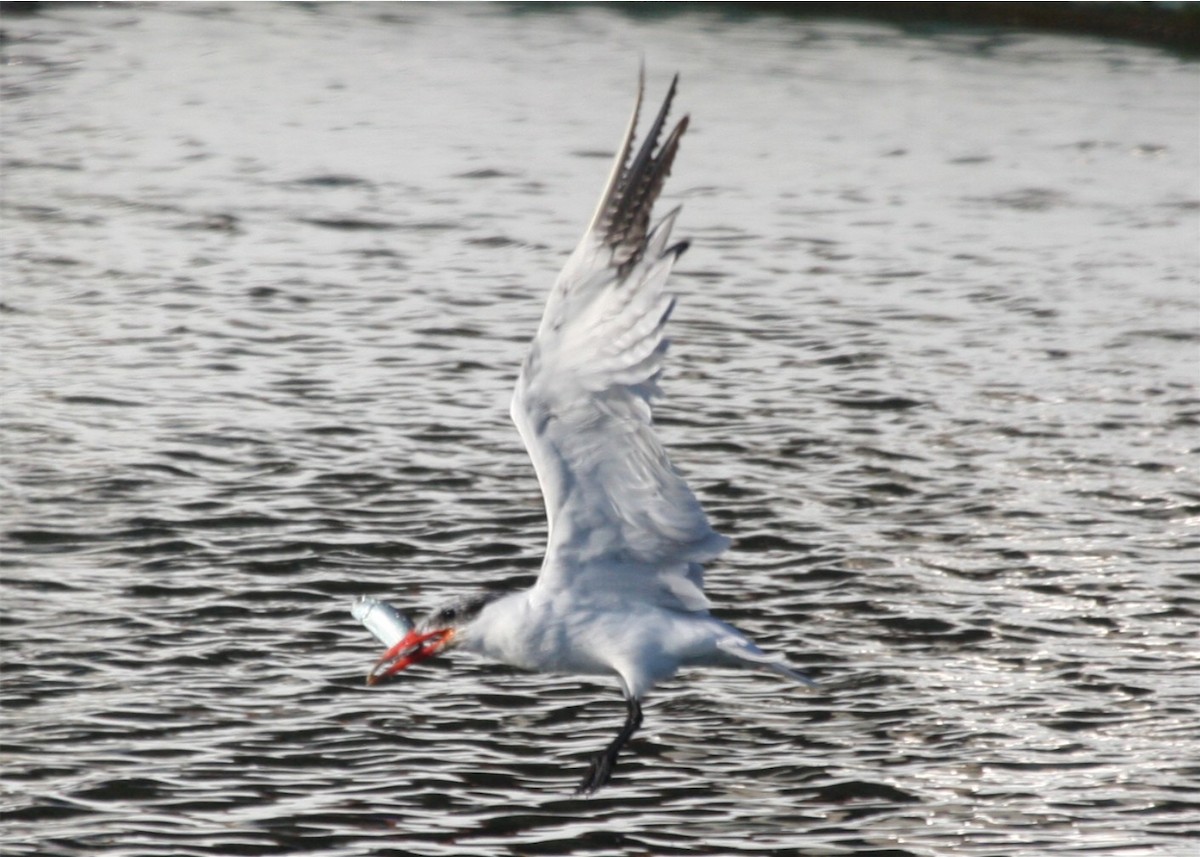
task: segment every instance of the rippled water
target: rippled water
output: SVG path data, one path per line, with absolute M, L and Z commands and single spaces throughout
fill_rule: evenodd
M 3 853 L 12 855 L 313 854 L 604 854 L 1185 855 L 1200 824 L 1200 507 L 1197 66 L 1148 48 L 1082 39 L 687 14 L 633 18 L 594 8 L 527 14 L 503 7 L 368 6 L 56 6 L 4 21 L 3 504 Z M 351 597 L 364 591 L 416 610 L 478 586 L 526 585 L 538 568 L 545 526 L 537 486 L 505 411 L 516 368 L 551 279 L 585 223 L 626 116 L 642 54 L 655 101 L 676 69 L 693 122 L 666 194 L 693 245 L 673 283 L 681 296 L 659 423 L 675 458 L 735 547 L 708 575 L 718 612 L 822 679 L 814 695 L 761 675 L 691 673 L 659 689 L 611 787 L 587 801 L 570 796 L 589 756 L 612 736 L 624 713 L 615 687 L 516 672 L 462 657 L 431 664 L 382 689 L 362 684 L 378 647 L 347 614 Z

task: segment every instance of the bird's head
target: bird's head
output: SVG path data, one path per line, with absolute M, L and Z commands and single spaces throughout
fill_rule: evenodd
M 496 594 L 484 594 L 452 602 L 436 609 L 428 615 L 402 639 L 386 651 L 368 674 L 367 683 L 372 686 L 394 677 L 412 665 L 422 662 L 455 643 L 462 629 L 471 622 L 488 603 L 495 599 Z

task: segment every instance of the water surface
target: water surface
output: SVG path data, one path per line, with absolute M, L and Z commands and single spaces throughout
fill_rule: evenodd
M 1185 855 L 1200 824 L 1199 393 L 1197 68 L 1166 53 L 1121 43 L 981 31 L 909 34 L 881 25 L 689 14 L 633 19 L 595 7 L 522 15 L 506 7 L 228 5 L 55 7 L 4 21 L 3 502 L 3 852 L 14 855 L 310 854 L 606 854 Z M 545 526 L 535 478 L 505 412 L 515 373 L 551 280 L 586 223 L 626 117 L 642 55 L 655 102 L 677 69 L 691 125 L 663 202 L 685 206 L 676 231 L 693 242 L 672 283 L 680 296 L 659 423 L 669 449 L 734 547 L 708 574 L 718 613 L 818 676 L 818 694 L 754 674 L 693 673 L 659 688 L 610 788 L 588 801 L 570 795 L 590 755 L 612 736 L 624 711 L 614 686 L 520 673 L 460 656 L 416 670 L 402 683 L 369 690 L 362 679 L 378 648 L 347 613 L 353 596 L 366 592 L 418 611 L 473 588 L 527 585 L 539 566 Z

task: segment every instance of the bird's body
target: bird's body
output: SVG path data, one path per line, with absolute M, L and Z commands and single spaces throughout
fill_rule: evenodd
M 665 292 L 665 281 L 686 243 L 669 243 L 678 208 L 650 228 L 650 215 L 688 122 L 685 116 L 659 145 L 675 82 L 636 156 L 632 146 L 641 102 L 640 80 L 638 99 L 606 188 L 587 231 L 556 281 L 517 382 L 511 412 L 534 465 L 546 505 L 549 535 L 545 558 L 536 585 L 525 591 L 475 598 L 437 610 L 381 658 L 371 680 L 381 680 L 452 645 L 516 667 L 535 671 L 616 678 L 626 699 L 629 714 L 618 736 L 595 760 L 580 789 L 590 792 L 607 782 L 620 749 L 641 723 L 641 699 L 653 686 L 687 667 L 767 668 L 801 683 L 812 683 L 775 656 L 767 655 L 738 630 L 712 616 L 703 589 L 703 565 L 723 552 L 729 540 L 713 531 L 696 497 L 668 459 L 652 428 L 650 401 L 656 394 L 667 342 L 663 331 L 675 301 Z
M 544 595 L 535 589 L 508 594 L 484 606 L 476 618 L 456 631 L 455 644 L 487 658 L 532 671 L 618 678 L 624 694 L 640 699 L 652 686 L 674 675 L 680 668 L 710 666 L 723 667 L 759 666 L 775 664 L 739 631 L 707 613 L 679 611 L 612 594 L 608 597 L 581 597 L 567 590 Z

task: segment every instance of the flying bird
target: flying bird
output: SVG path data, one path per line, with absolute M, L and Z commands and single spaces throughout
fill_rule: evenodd
M 609 781 L 621 750 L 642 723 L 642 700 L 654 685 L 689 667 L 726 667 L 769 670 L 804 685 L 813 683 L 778 656 L 767 654 L 739 630 L 711 615 L 703 586 L 703 566 L 723 552 L 730 542 L 712 529 L 699 502 L 667 456 L 652 427 L 651 400 L 657 396 L 667 342 L 664 331 L 674 304 L 665 282 L 688 242 L 671 243 L 670 234 L 680 209 L 675 207 L 651 227 L 651 214 L 689 123 L 685 115 L 662 137 L 678 81 L 677 74 L 643 142 L 633 151 L 645 81 L 641 74 L 634 109 L 600 200 L 583 236 L 555 282 L 516 384 L 510 412 L 536 470 L 548 517 L 548 541 L 536 583 L 528 590 L 472 597 L 435 610 L 415 627 L 400 624 L 401 638 L 379 660 L 367 680 L 377 684 L 442 651 L 455 647 L 531 671 L 616 678 L 628 709 L 616 738 L 594 757 L 577 791 L 591 793 Z

